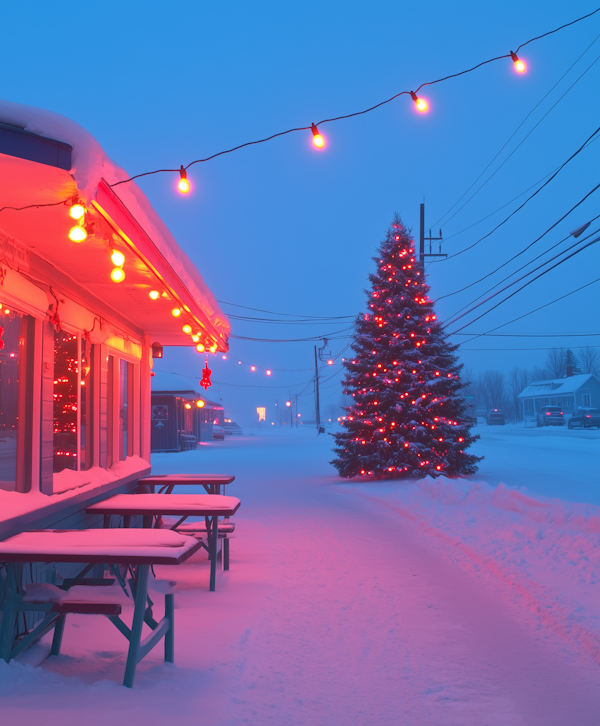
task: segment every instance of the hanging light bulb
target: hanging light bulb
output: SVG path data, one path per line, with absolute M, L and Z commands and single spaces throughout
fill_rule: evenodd
M 314 146 L 320 149 L 324 148 L 325 144 L 325 140 L 323 136 L 319 132 L 317 127 L 314 123 L 310 125 L 313 135 L 313 142 Z
M 216 353 L 217 347 L 217 345 L 216 344 L 212 344 L 209 349 L 212 354 Z
M 252 372 L 256 371 L 256 366 L 251 366 L 251 368 L 250 368 Z
M 204 352 L 205 348 L 205 347 L 202 343 L 198 343 L 196 347 L 196 350 L 201 353 Z
M 111 256 L 111 260 L 113 264 L 117 267 L 122 267 L 125 261 L 125 257 L 123 253 L 117 250 L 113 250 Z
M 411 97 L 414 102 L 416 107 L 419 112 L 424 113 L 429 110 L 429 104 L 426 99 L 418 97 L 417 94 L 411 91 L 410 93 Z
M 272 371 L 271 370 L 267 370 L 266 373 L 267 377 L 268 376 L 272 375 Z
M 189 410 L 192 408 L 191 404 L 189 403 L 185 403 L 185 408 Z
M 192 340 L 194 343 L 198 343 L 200 339 L 200 336 L 195 334 L 193 335 L 192 336 Z
M 190 184 L 187 178 L 186 170 L 184 168 L 181 164 L 180 173 L 180 179 L 178 183 L 178 188 L 181 193 L 185 194 L 190 191 Z
M 518 58 L 515 52 L 510 51 L 511 58 L 514 64 L 515 70 L 519 73 L 525 73 L 527 69 L 526 63 L 522 60 Z
M 115 267 L 112 271 L 110 276 L 113 281 L 113 282 L 117 283 L 122 282 L 125 278 L 125 274 L 122 268 L 120 267 Z
M 72 218 L 76 220 L 80 220 L 84 216 L 85 212 L 85 207 L 77 200 L 75 200 L 70 208 L 69 213 Z
M 149 292 L 149 295 L 150 299 L 155 300 L 157 300 L 160 296 L 160 295 L 159 291 L 153 290 Z
M 89 236 L 86 230 L 83 226 L 77 225 L 70 229 L 68 236 L 71 241 L 78 243 L 83 242 Z
M 173 317 L 178 317 L 180 316 L 182 312 L 180 308 L 176 308 L 172 309 L 171 313 Z
M 182 331 L 187 334 L 191 334 L 192 333 L 192 329 L 191 325 L 187 324 L 186 324 L 182 326 Z
M 205 405 L 205 401 L 204 401 L 200 399 L 196 401 L 196 406 L 199 408 L 203 408 Z

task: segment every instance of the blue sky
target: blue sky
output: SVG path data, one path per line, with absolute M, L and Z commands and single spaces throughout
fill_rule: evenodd
M 529 73 L 519 77 L 507 59 L 423 91 L 432 106 L 427 116 L 417 114 L 406 96 L 362 117 L 323 126 L 328 144 L 325 152 L 314 152 L 309 133 L 292 135 L 192 167 L 193 194 L 178 196 L 172 175 L 158 175 L 139 183 L 220 300 L 272 311 L 312 316 L 351 316 L 362 310 L 371 258 L 395 210 L 418 235 L 419 205 L 425 199 L 427 226 L 443 227 L 445 253 L 460 252 L 486 234 L 529 195 L 512 200 L 562 164 L 598 127 L 600 56 L 600 32 L 600 15 L 524 48 Z M 500 2 L 359 3 L 137 2 L 0 4 L 2 75 L 0 97 L 56 111 L 77 121 L 95 136 L 112 158 L 132 174 L 178 165 L 285 129 L 364 109 L 392 95 L 506 53 L 523 42 L 595 9 L 594 3 Z M 457 258 L 428 267 L 433 299 L 452 293 L 495 269 L 540 235 L 598 183 L 599 141 L 581 153 L 539 195 L 489 238 Z M 312 372 L 313 343 L 269 344 L 232 340 L 230 359 L 213 361 L 215 389 L 235 418 L 246 421 L 256 406 L 282 405 L 289 391 L 301 392 Z M 484 332 L 599 277 L 600 248 L 595 246 L 558 268 L 464 331 Z M 546 352 L 509 349 L 598 344 L 599 338 L 525 338 L 481 338 L 466 346 L 460 358 L 474 370 L 541 364 Z M 514 334 L 597 333 L 598 283 L 500 331 Z M 321 335 L 346 325 L 262 325 L 232 320 L 235 335 L 287 339 Z M 519 260 L 527 261 L 559 241 L 576 227 L 600 213 L 600 190 Z M 511 157 L 471 201 L 452 218 L 446 213 L 473 183 L 529 113 L 575 62 L 574 66 L 531 115 L 465 200 L 540 122 Z M 439 301 L 438 314 L 443 321 L 506 275 L 499 273 L 464 292 Z M 194 352 L 174 349 L 167 350 L 162 368 L 196 376 L 204 361 Z M 337 376 L 322 393 L 327 403 L 338 400 Z M 312 415 L 312 388 L 306 388 L 300 410 Z M 247 363 L 275 370 L 269 379 L 260 369 L 252 374 Z M 332 352 L 341 351 L 349 340 L 332 340 Z M 523 264 L 517 260 L 502 270 L 507 274 Z M 244 312 L 223 304 L 225 312 Z

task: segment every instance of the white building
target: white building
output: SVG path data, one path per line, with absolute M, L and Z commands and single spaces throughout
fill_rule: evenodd
M 570 417 L 577 408 L 584 407 L 600 408 L 600 381 L 594 374 L 581 374 L 553 380 L 536 381 L 527 386 L 518 396 L 521 401 L 523 415 L 526 420 L 535 418 L 542 407 L 553 405 L 560 406 L 566 418 Z

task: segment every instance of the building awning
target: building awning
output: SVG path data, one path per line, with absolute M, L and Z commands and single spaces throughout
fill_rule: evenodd
M 0 101 L 1 144 L 0 148 L 0 207 L 15 207 L 0 212 L 0 233 L 5 240 L 16 240 L 64 276 L 66 286 L 71 281 L 114 310 L 116 314 L 163 345 L 197 345 L 181 328 L 188 324 L 206 346 L 216 344 L 218 350 L 227 351 L 230 325 L 195 266 L 179 246 L 143 193 L 134 182 L 113 187 L 114 182 L 128 177 L 125 172 L 110 161 L 95 139 L 75 123 L 50 112 Z M 59 203 L 78 196 L 86 207 L 86 219 L 93 231 L 84 242 L 76 244 L 67 237 L 75 222 L 69 215 L 70 203 Z M 113 250 L 123 252 L 125 279 L 117 284 L 111 280 Z M 149 291 L 157 291 L 160 295 L 155 301 L 149 297 Z M 69 164 L 69 146 L 72 150 L 72 168 L 63 168 Z M 178 318 L 171 315 L 174 308 L 182 311 Z M 37 137 L 43 137 L 44 143 L 36 145 Z M 58 202 L 55 206 L 36 206 Z

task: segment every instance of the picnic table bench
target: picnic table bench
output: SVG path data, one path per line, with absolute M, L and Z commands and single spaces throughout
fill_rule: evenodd
M 137 663 L 164 637 L 165 643 L 165 661 L 174 662 L 174 600 L 172 592 L 165 594 L 165 616 L 158 622 L 154 619 L 151 607 L 147 607 L 149 567 L 158 564 L 179 565 L 193 555 L 201 546 L 201 542 L 192 537 L 168 530 L 146 529 L 95 529 L 91 530 L 45 530 L 24 532 L 0 542 L 0 562 L 5 562 L 7 567 L 7 591 L 0 628 L 0 656 L 8 662 L 54 627 L 53 653 L 59 654 L 66 615 L 70 613 L 105 614 L 129 641 L 127 660 L 123 685 L 133 687 Z M 22 587 L 22 563 L 79 563 L 85 565 L 78 578 L 70 578 L 69 583 L 76 585 L 95 564 L 121 564 L 136 568 L 129 582 L 134 600 L 133 622 L 130 629 L 120 618 L 121 605 L 94 599 L 81 598 L 81 593 L 52 594 L 39 585 Z M 15 642 L 16 623 L 19 613 L 25 611 L 44 612 L 45 616 L 31 632 Z M 142 640 L 142 626 L 145 621 L 153 632 Z M 98 584 L 97 580 L 89 580 L 91 585 Z
M 180 517 L 170 530 L 177 530 L 189 516 L 205 517 L 205 530 L 208 542 L 207 548 L 211 562 L 209 591 L 216 591 L 216 572 L 219 531 L 218 517 L 231 517 L 238 509 L 241 503 L 238 498 L 215 494 L 172 494 L 168 497 L 161 494 L 119 494 L 85 508 L 87 513 L 103 514 L 105 518 L 105 527 L 109 528 L 111 515 L 119 515 L 129 518 L 137 515 L 143 517 L 144 528 L 152 528 L 155 519 L 164 515 L 173 515 Z M 229 566 L 229 541 L 224 537 L 224 565 Z M 190 527 L 186 534 L 195 534 L 194 528 Z M 198 546 L 202 546 L 202 540 Z
M 163 475 L 152 475 L 138 480 L 138 485 L 149 485 L 153 494 L 155 491 L 155 487 L 159 485 L 159 493 L 171 494 L 175 486 L 202 486 L 208 494 L 218 494 L 225 493 L 225 486 L 231 483 L 235 480 L 235 476 L 231 475 L 209 474 L 167 474 Z M 223 492 L 220 491 L 223 486 Z

